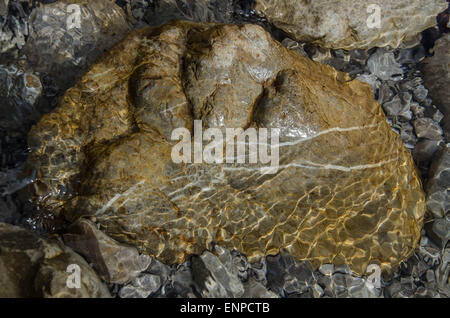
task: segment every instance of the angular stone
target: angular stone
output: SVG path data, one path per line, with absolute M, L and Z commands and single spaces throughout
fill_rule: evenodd
M 419 118 L 415 120 L 414 119 L 413 123 L 416 134 L 418 138 L 425 138 L 431 140 L 441 140 L 442 138 L 443 133 L 442 129 L 439 125 L 439 124 L 434 121 L 430 118 Z
M 426 188 L 427 196 L 427 204 L 428 210 L 432 212 L 437 218 L 441 218 L 450 211 L 450 196 L 449 192 L 450 184 L 450 150 L 448 144 L 447 147 L 438 154 L 430 169 L 429 177 Z
M 332 264 L 322 264 L 319 269 L 320 273 L 321 273 L 326 276 L 331 276 L 334 272 L 334 265 Z
M 153 258 L 152 257 L 150 265 L 148 267 L 145 272 L 161 277 L 164 281 L 168 278 L 172 271 L 170 267 Z
M 27 131 L 32 121 L 37 121 L 42 114 L 37 107 L 37 103 L 42 92 L 42 84 L 38 73 L 34 72 L 25 65 L 16 65 L 12 64 L 7 66 L 0 64 L 0 101 L 0 127 L 9 130 Z
M 134 278 L 141 272 L 145 270 L 150 265 L 151 257 L 144 255 L 140 255 L 135 247 L 124 245 L 112 239 L 98 229 L 94 223 L 85 219 L 80 219 L 69 227 L 69 233 L 63 235 L 65 244 L 72 248 L 77 252 L 85 256 L 88 261 L 92 263 L 98 274 L 106 281 L 112 283 L 123 284 L 128 282 Z
M 450 240 L 450 217 L 445 217 L 434 220 L 432 223 L 427 223 L 425 227 L 427 234 L 433 242 L 435 242 L 437 246 L 444 250 L 447 244 Z
M 417 143 L 417 139 L 414 133 L 414 130 L 412 125 L 408 123 L 401 123 L 400 126 L 401 127 L 400 131 L 400 135 L 402 140 L 405 145 L 406 148 L 410 149 L 414 149 Z
M 378 48 L 375 53 L 371 55 L 367 62 L 367 66 L 371 73 L 376 76 L 381 80 L 385 81 L 389 80 L 396 81 L 401 80 L 403 76 L 403 70 L 400 64 L 396 60 L 393 52 L 390 52 L 382 48 Z
M 450 89 L 449 91 L 450 83 L 450 34 L 444 34 L 441 38 L 436 41 L 434 49 L 434 56 L 426 59 L 425 58 L 423 71 L 424 75 L 425 85 L 428 89 L 433 101 L 443 114 L 445 117 L 443 125 L 447 138 L 450 138 Z
M 244 285 L 245 290 L 244 293 L 242 297 L 245 298 L 280 298 L 276 294 L 268 290 L 260 283 L 251 277 Z
M 450 297 L 450 248 L 446 248 L 443 253 L 442 260 L 441 264 L 439 266 L 435 271 L 435 275 L 438 288 L 441 293 L 445 295 L 446 298 Z
M 244 293 L 244 288 L 241 282 L 235 273 L 228 267 L 216 256 L 206 250 L 200 257 L 193 257 L 192 262 L 194 279 L 200 287 L 203 297 L 227 297 L 240 298 Z
M 413 155 L 414 159 L 418 162 L 429 162 L 441 148 L 441 140 L 432 140 L 425 139 L 418 141 L 413 151 Z
M 0 297 L 15 298 L 41 297 L 50 298 L 106 298 L 110 297 L 109 291 L 82 257 L 72 251 L 59 242 L 43 239 L 28 230 L 0 222 L 0 286 Z M 79 289 L 68 286 L 67 281 L 76 282 L 76 278 L 72 279 L 71 274 L 75 274 L 76 269 L 70 269 L 70 265 L 79 267 L 80 281 Z
M 29 35 L 28 12 L 25 12 L 24 7 L 20 1 L 13 1 L 8 4 L 9 1 L 2 0 L 0 3 L 0 9 L 6 13 L 1 14 L 0 25 L 0 53 L 10 53 L 17 54 L 17 49 L 22 49 L 25 44 L 26 37 Z M 10 14 L 8 7 L 9 4 L 15 10 L 15 14 Z M 27 9 L 29 8 L 29 3 L 25 4 Z
M 60 88 L 64 89 L 74 85 L 74 80 L 82 75 L 93 62 L 99 58 L 104 51 L 110 48 L 126 34 L 130 31 L 124 12 L 118 5 L 107 0 L 92 1 L 86 0 L 61 0 L 35 7 L 30 16 L 29 36 L 24 51 L 28 59 L 37 71 L 48 73 L 56 79 Z
M 190 268 L 187 264 L 183 264 L 177 267 L 177 271 L 170 276 L 170 281 L 167 285 L 162 287 L 161 295 L 167 297 L 172 293 L 176 296 L 187 298 L 194 298 L 199 294 L 194 292 L 193 288 L 196 284 L 194 280 L 193 274 Z
M 123 286 L 119 292 L 119 297 L 124 298 L 146 298 L 155 293 L 160 289 L 162 281 L 160 277 L 156 275 L 146 274 L 142 274 L 135 278 L 130 284 Z
M 400 137 L 391 130 L 379 105 L 373 98 L 370 87 L 327 66 L 316 63 L 281 45 L 260 27 L 253 25 L 234 26 L 180 22 L 153 29 L 142 29 L 131 34 L 107 54 L 73 87 L 62 98 L 58 109 L 42 118 L 28 135 L 32 151 L 28 166 L 39 169 L 40 177 L 35 185 L 37 202 L 72 221 L 83 215 L 94 215 L 105 233 L 121 242 L 130 244 L 166 263 L 181 263 L 193 254 L 200 254 L 215 243 L 245 253 L 251 262 L 262 256 L 277 253 L 284 247 L 294 258 L 310 260 L 315 267 L 323 263 L 349 264 L 355 272 L 363 273 L 368 263 L 379 262 L 385 270 L 395 266 L 410 254 L 418 242 L 425 206 L 423 193 L 410 153 L 403 147 Z M 175 141 L 170 140 L 171 130 L 182 127 L 192 130 L 194 119 L 203 120 L 204 128 L 280 128 L 279 171 L 274 175 L 264 174 L 264 164 L 177 164 L 170 158 Z
M 389 46 L 395 48 L 399 47 L 402 43 L 416 43 L 416 36 L 425 29 L 436 25 L 436 16 L 447 8 L 446 0 L 373 0 L 369 2 L 362 0 L 342 0 L 338 1 L 320 0 L 309 1 L 293 0 L 256 0 L 254 8 L 257 12 L 261 12 L 269 21 L 299 41 L 308 42 L 335 49 L 368 49 L 374 47 L 382 47 Z M 375 21 L 371 18 L 375 12 L 369 5 L 376 5 L 380 11 L 380 23 L 379 27 L 370 23 Z M 411 23 L 412 16 L 415 23 Z
M 119 293 L 119 297 L 122 298 L 146 298 L 150 296 L 151 292 L 152 291 L 144 289 L 131 285 L 125 285 L 120 289 Z
M 393 118 L 397 120 L 399 118 L 410 120 L 412 119 L 412 113 L 410 110 L 410 104 L 406 101 L 402 99 L 399 95 L 396 95 L 392 100 L 383 104 L 383 108 L 388 116 Z

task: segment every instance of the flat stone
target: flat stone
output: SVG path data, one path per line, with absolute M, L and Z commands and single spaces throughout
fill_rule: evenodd
M 381 80 L 386 81 L 388 80 L 397 81 L 401 80 L 403 77 L 403 70 L 401 65 L 397 62 L 395 58 L 394 53 L 388 51 L 382 48 L 378 48 L 369 58 L 367 62 L 367 66 L 371 73 L 376 76 Z
M 135 278 L 132 283 L 133 286 L 143 289 L 150 292 L 150 294 L 157 292 L 161 286 L 162 282 L 160 276 L 149 274 L 142 274 Z
M 148 267 L 151 261 L 151 257 L 144 255 L 140 255 L 135 247 L 124 245 L 112 239 L 98 229 L 94 223 L 85 219 L 80 219 L 69 227 L 69 233 L 63 235 L 65 244 L 69 246 L 79 253 L 85 256 L 90 263 L 92 263 L 98 274 L 107 282 L 121 284 L 127 283 Z
M 323 275 L 330 276 L 334 273 L 334 265 L 332 264 L 324 264 L 320 266 L 319 270 Z
M 149 290 L 141 288 L 131 285 L 125 285 L 120 289 L 119 294 L 118 294 L 120 298 L 148 298 L 152 292 Z
M 37 203 L 72 222 L 81 216 L 94 215 L 105 233 L 120 242 L 129 244 L 167 264 L 182 263 L 190 256 L 212 248 L 214 244 L 243 252 L 252 262 L 265 255 L 275 255 L 283 248 L 295 258 L 309 260 L 314 268 L 324 263 L 349 264 L 354 272 L 364 273 L 366 266 L 376 260 L 387 270 L 404 260 L 414 249 L 419 240 L 425 206 L 421 185 L 410 153 L 405 149 L 399 136 L 392 131 L 368 84 L 354 80 L 326 65 L 322 65 L 285 48 L 257 25 L 221 25 L 178 22 L 158 28 L 145 28 L 132 33 L 94 65 L 81 81 L 65 93 L 57 110 L 43 117 L 29 134 L 30 148 L 29 167 L 39 170 L 39 179 L 35 185 Z M 172 147 L 178 143 L 171 140 L 171 132 L 178 127 L 192 131 L 194 120 L 202 120 L 204 128 L 280 128 L 279 171 L 274 175 L 265 174 L 267 166 L 262 164 L 177 164 L 171 158 Z
M 432 140 L 441 140 L 443 136 L 443 132 L 442 129 L 437 122 L 434 121 L 430 118 L 419 118 L 415 120 L 414 119 L 413 124 L 417 137 L 422 138 L 424 138 Z
M 83 258 L 59 242 L 44 239 L 29 231 L 22 228 L 0 222 L 0 283 L 2 287 L 0 291 L 0 298 L 27 298 L 31 297 L 58 298 L 110 298 L 108 289 L 86 262 Z M 76 273 L 76 266 L 79 270 L 79 287 L 76 286 L 77 278 L 71 276 Z M 68 285 L 69 281 L 76 285 L 72 287 Z
M 256 0 L 254 9 L 262 14 L 273 24 L 289 34 L 298 41 L 308 42 L 335 49 L 368 49 L 374 47 L 382 47 L 389 46 L 395 48 L 399 47 L 403 42 L 412 46 L 417 43 L 417 35 L 424 30 L 436 25 L 436 16 L 447 8 L 446 0 L 373 0 L 369 2 L 361 0 L 344 0 L 333 2 L 326 0 L 303 1 L 295 0 Z M 370 18 L 376 12 L 368 6 L 375 5 L 380 13 L 380 26 L 370 24 L 374 20 Z M 414 17 L 414 24 L 411 23 L 411 17 Z
M 450 240 L 450 220 L 446 217 L 434 220 L 432 223 L 427 223 L 425 229 L 427 230 L 427 234 L 430 238 L 430 239 L 436 243 L 436 245 L 442 249 L 444 249 Z
M 244 283 L 244 289 L 245 289 L 244 293 L 242 297 L 245 298 L 279 298 L 279 296 L 272 292 L 266 289 L 266 287 L 251 277 L 247 282 Z
M 410 103 L 406 101 L 402 100 L 401 96 L 397 95 L 392 99 L 392 100 L 383 104 L 383 108 L 388 116 L 393 118 L 396 119 L 401 118 L 405 120 L 411 120 L 412 118 L 412 113 L 410 110 Z

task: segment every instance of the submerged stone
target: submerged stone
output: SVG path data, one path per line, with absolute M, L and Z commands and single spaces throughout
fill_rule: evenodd
M 131 29 L 126 21 L 126 17 L 122 9 L 112 1 L 104 0 L 91 1 L 85 0 L 60 0 L 46 3 L 34 8 L 30 16 L 29 36 L 24 48 L 24 52 L 34 69 L 40 72 L 48 73 L 58 81 L 58 86 L 65 89 L 73 85 L 92 63 L 98 59 L 104 51 L 110 48 L 125 36 Z
M 376 263 L 389 270 L 410 255 L 419 239 L 425 207 L 423 191 L 410 154 L 403 146 L 400 137 L 391 130 L 380 106 L 374 99 L 370 86 L 285 48 L 260 27 L 253 25 L 238 26 L 177 22 L 157 28 L 145 28 L 133 33 L 102 57 L 80 81 L 63 96 L 57 109 L 43 118 L 29 133 L 29 143 L 32 150 L 28 166 L 39 170 L 39 179 L 35 184 L 36 202 L 71 221 L 86 216 L 94 216 L 101 229 L 118 241 L 132 245 L 165 263 L 181 263 L 193 254 L 201 254 L 216 244 L 245 253 L 252 262 L 263 256 L 286 250 L 296 258 L 310 260 L 315 267 L 324 263 L 349 264 L 353 271 L 363 273 L 369 263 Z M 202 120 L 204 128 L 280 128 L 279 153 L 279 163 L 276 174 L 263 174 L 263 164 L 226 163 L 222 164 L 176 164 L 171 157 L 172 148 L 178 141 L 171 141 L 171 132 L 178 127 L 192 132 L 195 120 Z
M 450 84 L 450 34 L 444 34 L 441 38 L 437 40 L 434 49 L 434 56 L 426 59 L 424 62 L 424 72 L 425 86 L 429 89 L 431 97 L 445 117 L 441 123 L 445 132 L 446 138 L 449 139 L 450 135 L 450 90 L 448 89 Z
M 0 297 L 7 298 L 111 298 L 110 294 L 106 286 L 97 276 L 83 258 L 59 242 L 41 238 L 32 232 L 22 228 L 0 222 L 0 283 L 2 287 L 0 291 Z
M 299 0 L 256 0 L 254 9 L 262 14 L 273 24 L 289 34 L 299 41 L 310 42 L 329 48 L 350 50 L 355 49 L 368 49 L 374 47 L 382 47 L 389 46 L 395 48 L 399 47 L 402 43 L 411 46 L 417 45 L 419 33 L 428 28 L 436 25 L 436 16 L 447 8 L 446 0 L 373 0 L 369 2 L 362 0 L 342 0 L 338 1 L 320 0 L 309 1 Z

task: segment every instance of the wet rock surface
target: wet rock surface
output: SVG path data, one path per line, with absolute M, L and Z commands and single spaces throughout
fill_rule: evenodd
M 447 145 L 436 157 L 436 158 L 432 165 L 427 186 L 427 204 L 428 210 L 432 212 L 436 217 L 440 218 L 450 211 L 450 199 L 449 195 L 450 181 L 450 155 L 449 146 Z
M 430 94 L 438 107 L 445 116 L 443 126 L 446 132 L 447 138 L 449 138 L 450 134 L 450 95 L 448 87 L 450 86 L 450 34 L 446 34 L 437 40 L 434 49 L 434 56 L 429 58 L 424 61 L 424 78 L 426 87 L 430 90 Z
M 144 29 L 134 33 L 103 57 L 77 85 L 67 91 L 56 111 L 44 117 L 31 131 L 29 140 L 33 153 L 29 161 L 30 166 L 39 169 L 38 193 L 40 206 L 53 210 L 62 205 L 61 214 L 71 221 L 84 214 L 94 215 L 106 233 L 119 241 L 130 244 L 166 263 L 182 263 L 189 255 L 201 253 L 215 242 L 242 251 L 251 259 L 275 253 L 284 248 L 297 258 L 307 258 L 317 265 L 328 260 L 349 265 L 362 274 L 369 263 L 376 262 L 388 271 L 411 253 L 418 239 L 424 211 L 424 197 L 410 155 L 404 148 L 399 137 L 391 131 L 378 104 L 374 101 L 369 86 L 285 49 L 260 27 L 249 25 L 241 26 L 176 23 L 157 29 Z M 243 165 L 175 164 L 171 159 L 170 131 L 179 127 L 192 128 L 194 119 L 202 120 L 205 127 L 248 127 L 281 128 L 280 170 L 273 176 L 263 175 L 258 164 L 248 169 Z
M 72 251 L 59 242 L 43 239 L 31 232 L 21 228 L 0 222 L 0 281 L 2 288 L 0 292 L 0 297 L 20 297 L 72 298 L 110 297 L 109 291 L 82 257 Z M 70 278 L 67 270 L 70 265 L 76 265 L 80 270 L 80 288 L 72 288 L 66 284 Z
M 65 0 L 41 5 L 31 12 L 29 20 L 29 34 L 23 51 L 36 70 L 46 72 L 57 80 L 60 88 L 65 89 L 73 85 L 75 80 L 83 74 L 93 62 L 99 58 L 104 51 L 110 48 L 127 34 L 131 29 L 127 23 L 125 14 L 121 8 L 110 1 L 104 0 L 97 1 L 77 0 Z
M 77 252 L 85 256 L 88 261 L 92 263 L 97 272 L 106 282 L 122 284 L 130 281 L 149 266 L 151 259 L 146 255 L 140 255 L 134 247 L 127 246 L 119 243 L 110 238 L 98 229 L 94 223 L 88 220 L 80 219 L 68 229 L 68 233 L 64 234 L 64 240 L 65 244 L 72 248 Z
M 374 96 L 382 105 L 391 126 L 401 137 L 404 144 L 413 154 L 424 183 L 429 184 L 428 180 L 439 179 L 440 187 L 429 187 L 441 192 L 430 201 L 432 191 L 427 191 L 428 202 L 441 208 L 446 206 L 447 199 L 442 194 L 443 174 L 435 174 L 431 162 L 439 162 L 439 154 L 445 143 L 445 136 L 439 139 L 418 138 L 414 126 L 414 121 L 424 117 L 434 120 L 424 127 L 425 131 L 439 123 L 449 135 L 443 120 L 446 88 L 445 82 L 448 71 L 445 61 L 447 52 L 445 35 L 434 44 L 440 33 L 448 29 L 448 13 L 438 16 L 439 29 L 430 29 L 423 33 L 422 44 L 409 49 L 393 50 L 389 49 L 362 51 L 329 50 L 306 43 L 295 42 L 254 12 L 250 1 L 236 1 L 230 5 L 227 0 L 214 5 L 214 1 L 185 2 L 166 0 L 149 1 L 145 0 L 115 1 L 123 9 L 128 20 L 135 28 L 147 25 L 159 25 L 179 17 L 192 20 L 229 22 L 236 23 L 249 22 L 261 25 L 286 46 L 313 60 L 324 63 L 370 84 L 374 91 Z M 0 78 L 0 87 L 10 87 L 8 93 L 2 100 L 24 108 L 3 108 L 0 120 L 16 114 L 17 122 L 6 120 L 0 126 L 0 221 L 29 227 L 38 232 L 53 230 L 54 215 L 50 212 L 39 211 L 22 196 L 23 188 L 34 180 L 33 174 L 28 175 L 22 164 L 28 155 L 25 133 L 31 123 L 56 106 L 57 94 L 65 90 L 58 85 L 71 86 L 84 69 L 76 69 L 71 80 L 65 83 L 56 82 L 48 73 L 52 69 L 57 71 L 69 69 L 81 62 L 87 69 L 92 61 L 85 53 L 102 54 L 89 48 L 96 45 L 90 36 L 80 39 L 89 49 L 73 51 L 71 41 L 60 42 L 59 52 L 76 52 L 68 56 L 64 65 L 48 62 L 38 72 L 33 67 L 18 61 L 29 35 L 30 15 L 33 9 L 51 1 L 6 0 L 0 2 L 0 26 L 0 59 L 2 72 L 13 68 L 20 71 L 8 72 Z M 236 267 L 231 271 L 241 280 L 245 290 L 244 296 L 312 297 L 450 297 L 449 278 L 448 219 L 439 212 L 426 220 L 419 246 L 411 257 L 391 276 L 383 277 L 381 289 L 373 288 L 364 276 L 358 276 L 331 264 L 325 264 L 318 270 L 312 272 L 311 284 L 305 288 L 288 275 L 284 265 L 271 265 L 271 272 L 279 271 L 287 289 L 275 294 L 268 285 L 267 261 L 265 257 L 256 262 L 248 263 L 245 255 L 234 250 L 229 251 Z M 152 258 L 150 266 L 127 284 L 107 284 L 111 294 L 116 297 L 201 297 L 202 292 L 192 274 L 192 264 L 190 260 L 180 265 L 168 266 Z M 39 77 L 42 87 L 40 97 L 31 105 L 21 82 L 25 72 Z M 372 71 L 396 69 L 390 78 L 381 79 L 369 69 L 367 61 L 373 55 Z M 85 35 L 89 35 L 91 23 L 83 23 L 82 28 L 73 30 Z M 50 48 L 55 46 L 48 37 L 42 39 L 41 44 L 47 43 L 46 51 L 56 56 Z M 51 25 L 64 30 L 63 20 Z M 437 52 L 433 57 L 426 57 L 430 49 Z M 420 62 L 426 62 L 423 68 L 425 76 L 421 72 Z M 118 14 L 116 22 L 123 21 L 123 16 Z M 4 85 L 6 79 L 15 85 Z M 66 16 L 76 12 L 63 11 Z M 156 291 L 159 280 L 162 285 Z M 103 41 L 100 36 L 94 40 Z M 212 249 L 212 254 L 219 255 Z
M 445 0 L 436 1 L 430 0 L 401 1 L 395 0 L 376 0 L 369 2 L 348 0 L 331 2 L 326 0 L 305 1 L 291 0 L 256 0 L 254 8 L 257 12 L 261 12 L 270 22 L 290 35 L 298 41 L 309 42 L 322 46 L 335 49 L 366 49 L 389 46 L 395 48 L 399 47 L 401 43 L 418 43 L 414 38 L 422 31 L 436 24 L 436 16 L 447 8 L 448 4 Z M 378 26 L 372 25 L 377 22 L 370 17 L 377 13 L 379 9 L 380 21 Z M 376 10 L 371 6 L 376 5 Z M 410 23 L 413 18 L 415 23 Z
M 35 72 L 26 65 L 0 65 L 0 98 L 2 102 L 0 105 L 0 124 L 2 128 L 9 130 L 26 130 L 30 123 L 37 121 L 42 115 L 38 107 L 38 101 L 42 93 L 43 87 L 39 73 Z

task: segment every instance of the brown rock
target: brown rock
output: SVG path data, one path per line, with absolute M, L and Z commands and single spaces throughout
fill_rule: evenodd
M 436 41 L 434 50 L 435 52 L 434 57 L 428 58 L 424 61 L 424 74 L 425 86 L 428 88 L 433 101 L 440 110 L 445 116 L 441 123 L 445 131 L 446 137 L 450 139 L 450 89 L 449 91 L 450 83 L 450 34 L 444 34 L 443 37 Z
M 0 222 L 0 287 L 0 298 L 27 298 L 31 297 L 60 298 L 103 298 L 110 297 L 109 291 L 82 257 L 72 251 L 59 242 L 43 239 L 28 230 Z M 76 265 L 80 270 L 80 283 L 79 288 L 72 288 L 67 283 L 72 272 L 68 266 Z
M 112 283 L 123 284 L 128 282 L 135 278 L 138 274 L 146 269 L 150 264 L 151 258 L 145 255 L 140 256 L 136 248 L 119 243 L 98 230 L 95 224 L 88 220 L 80 219 L 69 228 L 70 233 L 64 234 L 64 240 L 65 244 L 84 256 L 95 268 L 97 273 L 106 281 Z
M 154 29 L 143 29 L 133 33 L 104 56 L 82 79 L 62 97 L 59 108 L 46 116 L 30 131 L 29 142 L 33 151 L 28 164 L 39 169 L 40 177 L 36 185 L 37 201 L 43 207 L 61 213 L 70 221 L 86 215 L 94 216 L 108 235 L 121 242 L 130 244 L 166 263 L 183 262 L 190 254 L 200 254 L 214 243 L 242 251 L 252 259 L 285 249 L 298 259 L 309 259 L 316 265 L 324 263 L 349 264 L 354 271 L 362 273 L 369 263 L 378 263 L 388 270 L 403 260 L 413 251 L 420 234 L 425 207 L 424 196 L 411 156 L 404 148 L 399 136 L 392 132 L 369 86 L 285 48 L 261 28 L 254 25 L 235 26 L 178 22 Z M 202 119 L 204 127 L 281 128 L 278 173 L 271 175 L 261 174 L 261 164 L 175 164 L 171 158 L 172 147 L 178 142 L 169 141 L 170 133 L 176 127 L 193 128 L 193 119 Z
M 383 47 L 388 46 L 396 48 L 403 44 L 407 46 L 414 46 L 420 40 L 419 33 L 428 28 L 436 25 L 436 16 L 446 9 L 448 5 L 445 0 L 341 0 L 337 1 L 321 0 L 308 1 L 304 0 L 256 0 L 254 9 L 262 14 L 273 24 L 289 34 L 298 41 L 309 42 L 322 46 L 335 49 L 368 49 L 374 47 Z M 376 11 L 369 6 L 376 5 L 379 9 L 380 22 L 379 27 L 374 24 Z

